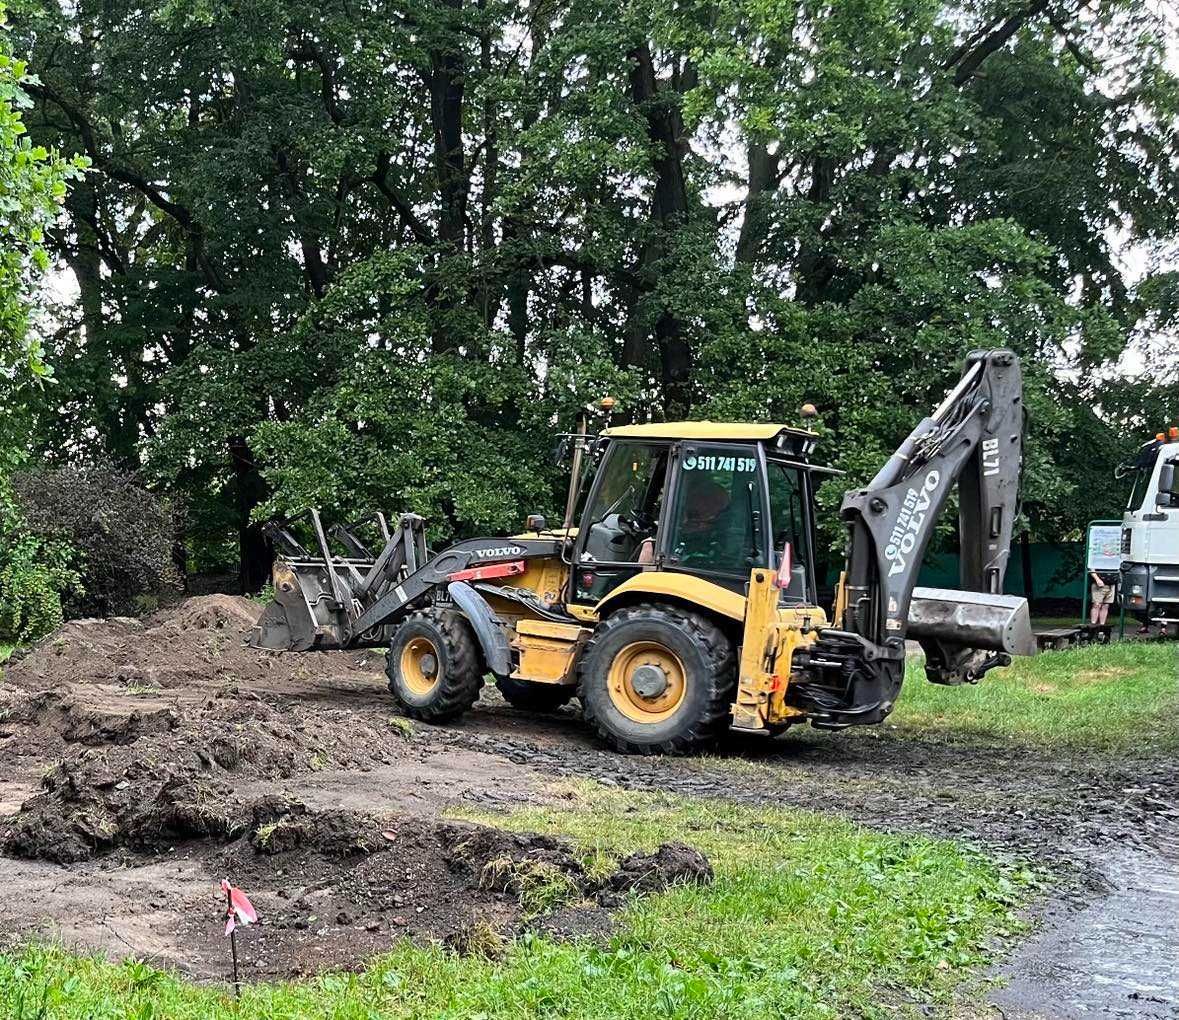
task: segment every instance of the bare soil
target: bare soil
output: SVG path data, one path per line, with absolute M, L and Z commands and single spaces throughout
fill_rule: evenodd
M 711 881 L 709 862 L 691 848 L 672 845 L 622 861 L 613 876 L 591 882 L 573 848 L 544 835 L 522 835 L 445 820 L 440 809 L 461 801 L 508 806 L 545 797 L 541 773 L 490 754 L 455 747 L 392 717 L 379 655 L 339 653 L 287 655 L 250 650 L 243 643 L 260 610 L 248 600 L 216 595 L 191 599 L 149 620 L 74 621 L 11 663 L 0 686 L 0 849 L 10 900 L 8 939 L 49 932 L 77 946 L 145 956 L 206 978 L 224 978 L 225 948 L 219 879 L 224 875 L 251 894 L 264 920 L 241 944 L 251 977 L 302 975 L 331 967 L 356 967 L 403 935 L 483 951 L 527 925 L 565 936 L 610 932 L 609 912 L 627 892 L 653 892 L 671 883 Z M 569 900 L 555 916 L 531 916 L 525 906 L 529 880 L 562 875 Z
M 533 926 L 557 935 L 605 934 L 620 899 L 676 881 L 708 881 L 709 865 L 689 848 L 667 847 L 649 860 L 624 861 L 606 882 L 589 882 L 572 848 L 542 836 L 518 836 L 447 820 L 447 809 L 463 803 L 504 809 L 559 797 L 554 777 L 587 777 L 609 785 L 835 812 L 877 828 L 960 839 L 1074 874 L 1067 896 L 1051 903 L 1051 930 L 1078 933 L 1094 907 L 1129 887 L 1100 879 L 1115 859 L 1179 864 L 1179 763 L 1153 758 L 1093 761 L 1079 755 L 898 737 L 888 727 L 774 740 L 730 734 L 712 757 L 651 760 L 615 755 L 595 742 L 572 706 L 550 715 L 517 713 L 489 686 L 473 713 L 448 728 L 408 727 L 393 715 L 379 654 L 359 653 L 284 654 L 251 650 L 243 643 L 261 608 L 244 599 L 214 594 L 188 600 L 152 618 L 72 622 L 6 666 L 0 689 L 0 865 L 8 888 L 9 939 L 47 931 L 79 946 L 144 956 L 205 979 L 225 979 L 219 880 L 226 875 L 252 895 L 264 921 L 241 940 L 248 974 L 259 977 L 307 974 L 328 967 L 356 967 L 403 935 L 486 952 L 500 936 Z M 523 879 L 538 862 L 567 876 L 575 900 L 549 917 L 528 914 Z M 1059 1015 L 1031 1000 L 1050 983 L 1028 979 L 1033 992 L 1004 1006 L 1014 1014 Z M 1172 1008 L 1171 991 L 1150 986 L 1153 1008 Z M 1032 952 L 1029 974 L 1045 963 Z

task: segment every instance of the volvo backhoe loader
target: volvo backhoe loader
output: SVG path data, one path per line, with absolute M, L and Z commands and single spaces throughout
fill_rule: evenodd
M 846 494 L 841 511 L 849 546 L 830 617 L 817 602 L 813 489 L 830 469 L 812 461 L 817 437 L 809 431 L 775 424 L 659 423 L 606 428 L 599 436 L 576 435 L 566 520 L 557 528 L 534 514 L 521 535 L 465 540 L 433 555 L 426 548 L 422 518 L 406 513 L 391 530 L 383 516 L 375 518 L 383 548 L 373 556 L 356 525 L 325 531 L 318 513 L 310 513 L 316 553 L 303 548 L 288 523 L 270 528 L 280 552 L 272 571 L 275 594 L 252 639 L 257 648 L 296 650 L 385 646 L 392 699 L 410 717 L 438 723 L 455 718 L 474 705 L 489 674 L 514 705 L 544 711 L 578 697 L 586 719 L 611 746 L 628 753 L 683 753 L 698 749 L 726 728 L 775 732 L 802 721 L 827 729 L 880 722 L 896 703 L 904 673 L 907 637 L 922 644 L 928 680 L 946 685 L 977 681 L 990 669 L 1035 650 L 1026 600 L 1001 594 L 1018 498 L 1023 418 L 1020 368 L 1014 353 L 1004 350 L 972 353 L 959 383 L 930 417 L 923 419 L 867 486 Z M 960 493 L 961 591 L 914 588 L 936 521 L 956 484 Z

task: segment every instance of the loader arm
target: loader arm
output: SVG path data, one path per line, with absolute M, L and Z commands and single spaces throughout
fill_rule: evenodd
M 976 682 L 989 668 L 1009 663 L 1011 654 L 1030 654 L 1035 650 L 1025 600 L 1002 594 L 1018 500 L 1022 458 L 1023 408 L 1020 366 L 1012 351 L 973 352 L 968 358 L 961 380 L 931 416 L 922 420 L 865 488 L 846 493 L 840 512 L 849 534 L 848 554 L 837 603 L 843 609 L 834 629 L 824 630 L 804 661 L 805 679 L 794 686 L 795 697 L 819 725 L 839 726 L 880 721 L 891 709 L 903 680 L 906 636 L 914 636 L 924 647 L 928 679 L 941 683 Z M 916 589 L 916 580 L 937 522 L 955 485 L 960 489 L 961 591 Z

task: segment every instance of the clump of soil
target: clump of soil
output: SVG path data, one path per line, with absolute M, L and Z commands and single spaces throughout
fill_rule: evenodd
M 636 852 L 620 861 L 617 872 L 604 882 L 604 892 L 615 894 L 631 892 L 648 893 L 658 892 L 675 885 L 705 885 L 713 882 L 714 874 L 708 858 L 695 848 L 679 842 L 670 842 L 662 845 L 651 853 Z
M 15 658 L 4 668 L 7 682 L 26 689 L 57 689 L 68 683 L 107 683 L 142 689 L 170 689 L 194 684 L 304 678 L 310 675 L 371 674 L 377 666 L 364 652 L 323 652 L 294 655 L 251 649 L 244 644 L 262 612 L 262 606 L 242 597 L 216 594 L 184 600 L 144 620 L 128 618 L 72 620 Z

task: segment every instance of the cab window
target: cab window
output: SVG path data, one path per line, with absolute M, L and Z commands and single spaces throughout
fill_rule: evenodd
M 610 447 L 600 474 L 600 479 L 584 518 L 583 528 L 587 530 L 582 555 L 582 560 L 597 563 L 639 563 L 653 560 L 653 540 L 662 505 L 664 482 L 669 449 L 668 445 L 619 442 Z
M 762 495 L 755 447 L 729 444 L 715 445 L 686 445 L 683 449 L 674 508 L 664 547 L 668 565 L 681 569 L 735 576 L 747 581 L 752 566 L 765 565 Z
M 791 579 L 783 594 L 784 600 L 790 602 L 806 602 L 814 597 L 808 590 L 806 565 L 809 558 L 808 526 L 805 510 L 805 492 L 801 472 L 793 466 L 771 461 L 767 464 L 773 558 L 772 565 L 775 570 L 779 569 L 786 542 L 791 544 Z

